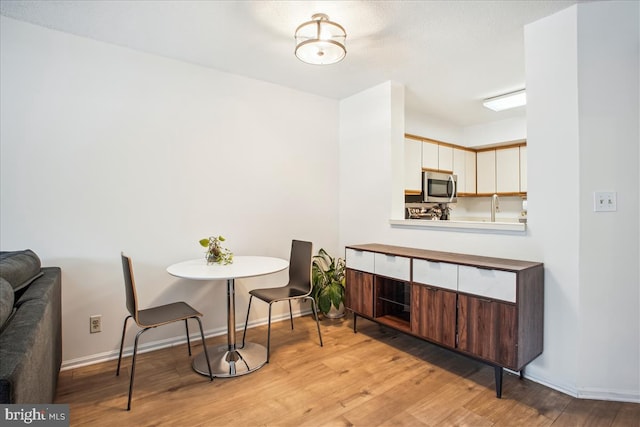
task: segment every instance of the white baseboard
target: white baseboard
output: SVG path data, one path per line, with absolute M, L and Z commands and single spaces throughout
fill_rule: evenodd
M 640 403 L 640 392 L 637 390 L 613 390 L 593 388 L 587 388 L 578 390 L 578 398 L 583 399 L 603 400 L 625 402 Z
M 117 359 L 119 355 L 119 347 L 110 351 L 90 355 L 68 360 L 62 361 L 61 371 L 69 370 L 81 367 L 95 364 L 111 360 Z M 165 348 L 186 344 L 187 340 L 183 334 L 175 337 L 143 343 L 139 345 L 138 354 L 159 350 Z M 227 331 L 226 326 L 205 331 L 205 338 L 218 337 L 216 336 L 226 335 Z M 265 316 L 264 318 L 253 320 L 248 323 L 248 328 L 264 325 L 268 324 L 268 320 Z M 289 319 L 289 314 L 286 313 L 272 317 L 272 323 Z M 131 356 L 133 352 L 133 346 L 123 348 L 123 357 Z M 294 317 L 299 317 L 310 313 L 310 310 L 292 313 Z M 190 334 L 191 342 L 200 341 L 200 334 Z M 242 331 L 245 324 L 236 324 L 236 331 Z
M 539 377 L 535 375 L 529 375 L 526 370 L 524 377 L 532 381 L 540 384 L 578 399 L 586 399 L 610 401 L 628 402 L 633 403 L 640 403 L 640 395 L 638 390 L 615 390 L 590 388 L 576 388 L 566 384 L 560 384 L 552 382 L 545 378 Z

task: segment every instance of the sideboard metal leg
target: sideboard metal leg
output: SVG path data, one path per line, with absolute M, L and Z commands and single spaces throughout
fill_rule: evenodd
M 354 333 L 357 333 L 357 315 L 354 311 L 353 313 L 353 329 Z
M 495 366 L 494 369 L 495 378 L 496 396 L 497 398 L 501 398 L 502 392 L 503 369 L 503 368 L 499 366 Z

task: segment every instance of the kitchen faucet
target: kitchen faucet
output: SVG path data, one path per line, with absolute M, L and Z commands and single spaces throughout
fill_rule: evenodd
M 497 194 L 493 194 L 491 202 L 491 222 L 495 222 L 495 215 L 499 210 L 499 198 Z

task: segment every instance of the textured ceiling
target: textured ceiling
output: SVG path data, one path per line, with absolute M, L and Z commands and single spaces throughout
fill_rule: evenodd
M 23 1 L 1 0 L 0 7 L 2 15 L 58 30 L 253 78 L 336 99 L 341 99 L 388 80 L 404 83 L 407 109 L 462 126 L 524 116 L 525 108 L 496 113 L 482 107 L 482 99 L 525 87 L 524 64 L 524 25 L 568 7 L 580 1 L 515 1 L 194 1 Z M 295 58 L 293 33 L 296 27 L 317 12 L 325 13 L 347 30 L 347 56 L 342 62 L 328 66 L 306 65 Z

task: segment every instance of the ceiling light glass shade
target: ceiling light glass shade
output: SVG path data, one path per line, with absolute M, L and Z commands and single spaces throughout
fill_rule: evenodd
M 317 65 L 325 65 L 337 63 L 343 59 L 346 55 L 345 41 L 346 39 L 346 33 L 343 27 L 336 23 L 329 20 L 327 15 L 321 13 L 312 15 L 312 20 L 301 24 L 295 31 L 296 46 L 295 53 L 296 57 L 305 63 Z
M 500 111 L 521 106 L 526 105 L 526 93 L 525 89 L 517 91 L 483 100 L 483 105 L 488 108 L 494 111 Z

